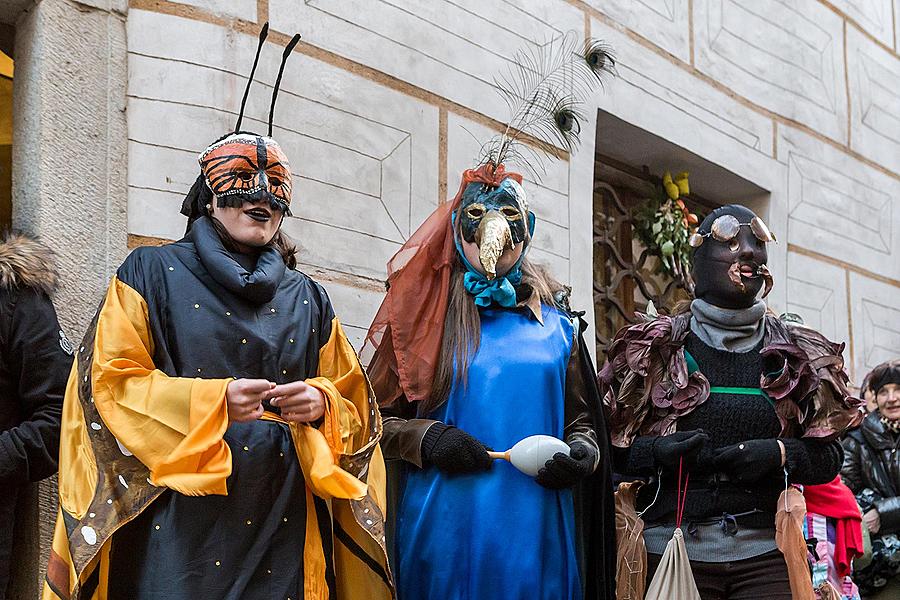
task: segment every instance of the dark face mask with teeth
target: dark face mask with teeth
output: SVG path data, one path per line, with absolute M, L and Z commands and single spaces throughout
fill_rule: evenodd
M 749 225 L 757 216 L 749 209 L 740 205 L 729 205 L 715 210 L 700 225 L 698 232 L 703 239 L 701 244 L 695 247 L 693 259 L 693 276 L 695 284 L 695 296 L 718 307 L 733 309 L 747 308 L 753 305 L 761 290 L 767 295 L 772 286 L 772 279 L 766 266 L 768 258 L 767 242 L 760 238 L 761 234 Z M 713 234 L 713 225 L 716 220 L 729 214 L 738 221 L 737 233 L 732 236 L 734 230 L 726 232 L 731 239 L 720 241 L 725 236 Z

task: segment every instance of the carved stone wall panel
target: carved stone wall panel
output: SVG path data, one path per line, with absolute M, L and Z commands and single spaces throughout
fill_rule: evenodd
M 880 41 L 890 46 L 894 45 L 892 5 L 897 3 L 890 0 L 831 0 L 831 4 L 851 18 L 870 34 Z
M 185 193 L 175 193 L 166 191 L 143 188 L 129 187 L 128 196 L 127 217 L 129 224 L 129 234 L 171 240 L 177 240 L 184 236 L 187 219 L 179 214 Z
M 645 48 L 620 31 L 606 26 L 594 19 L 592 23 L 592 34 L 607 41 L 616 51 L 618 76 L 607 93 L 601 97 L 601 102 L 611 112 L 677 143 L 681 142 L 679 135 L 695 140 L 700 133 L 706 137 L 697 145 L 719 155 L 731 156 L 738 152 L 743 153 L 749 148 L 768 157 L 772 156 L 772 120 L 745 106 L 724 92 L 698 80 L 688 72 L 673 66 L 669 60 Z
M 793 220 L 820 227 L 833 235 L 864 246 L 881 253 L 889 253 L 892 233 L 891 211 L 892 203 L 890 196 L 873 188 L 866 189 L 861 197 L 855 197 L 858 182 L 849 174 L 831 172 L 825 163 L 791 152 L 788 158 L 789 172 L 791 188 L 790 209 Z
M 399 245 L 406 237 L 409 225 L 410 179 L 409 166 L 411 158 L 407 134 L 393 149 L 386 145 L 383 155 L 375 154 L 376 149 L 367 149 L 371 156 L 357 149 L 346 148 L 277 128 L 275 134 L 291 160 L 295 181 L 295 203 L 293 213 L 299 218 L 309 218 L 328 224 L 357 230 L 361 233 L 381 237 Z M 183 196 L 198 173 L 196 157 L 202 148 L 180 149 L 201 139 L 201 146 L 219 136 L 209 136 L 207 128 L 195 124 L 219 120 L 220 111 L 201 107 L 186 107 L 167 116 L 171 129 L 158 127 L 159 112 L 167 108 L 166 103 L 134 98 L 130 102 L 133 117 L 130 123 L 131 146 L 136 148 L 131 171 L 130 186 L 170 191 Z M 234 116 L 225 112 L 226 121 L 220 131 L 226 131 Z M 397 190 L 406 190 L 402 204 L 398 203 Z M 153 218 L 152 224 L 163 229 L 168 225 Z M 396 156 L 405 164 L 405 169 L 396 169 Z M 175 212 L 172 219 L 179 220 Z
M 894 42 L 893 46 L 896 51 L 900 52 L 900 2 L 894 1 Z
M 437 195 L 438 109 L 353 74 L 298 54 L 288 64 L 279 96 L 274 133 L 290 158 L 294 177 L 294 216 L 284 226 L 310 253 L 299 257 L 304 264 L 382 280 L 386 261 L 432 208 Z M 231 72 L 255 50 L 255 38 L 206 24 L 134 10 L 129 21 L 131 40 L 129 99 L 130 193 L 136 201 L 129 204 L 129 231 L 143 235 L 167 237 L 184 226 L 175 209 L 168 222 L 150 202 L 160 198 L 172 207 L 198 175 L 196 156 L 211 141 L 233 128 L 246 80 L 244 75 Z M 272 86 L 282 49 L 275 44 L 266 45 L 245 112 L 245 128 L 264 132 Z M 198 41 L 188 52 L 177 45 L 161 43 L 161 33 Z
M 893 278 L 900 278 L 900 199 L 900 182 L 838 150 L 794 129 L 783 127 L 779 129 L 779 159 L 787 164 L 789 228 L 787 238 L 796 245 L 835 257 L 868 270 Z
M 216 14 L 229 16 L 249 21 L 258 21 L 257 14 L 258 0 L 173 0 L 174 3 L 188 5 L 212 12 Z
M 900 85 L 900 58 L 875 45 L 854 28 L 849 27 L 847 37 L 848 70 L 851 98 L 851 148 L 900 174 Z
M 690 42 L 689 38 L 690 6 L 689 0 L 587 0 L 587 4 L 617 21 L 629 29 L 633 30 L 670 53 L 686 62 L 690 62 Z
M 838 342 L 849 341 L 849 315 L 846 288 L 846 272 L 839 267 L 793 252 L 788 252 L 788 270 L 785 285 L 787 289 L 786 296 L 786 310 L 798 314 L 803 318 L 806 325 L 819 331 L 831 340 Z M 845 351 L 848 369 L 853 366 L 849 364 L 850 356 L 849 351 Z M 775 285 L 782 285 L 776 279 Z
M 353 279 L 341 280 L 317 277 L 317 273 L 313 271 L 308 274 L 317 279 L 326 288 L 329 298 L 349 340 L 358 353 L 367 331 L 384 295 L 383 289 L 371 284 L 366 285 L 361 281 Z
M 571 262 L 569 258 L 562 257 L 557 254 L 545 251 L 536 244 L 535 244 L 529 254 L 530 260 L 547 268 L 553 277 L 564 284 L 583 289 L 584 284 L 577 282 L 573 282 L 571 274 Z
M 356 231 L 336 227 L 328 223 L 322 223 L 305 219 L 286 219 L 282 228 L 296 243 L 298 250 L 298 260 L 304 270 L 308 268 L 325 269 L 344 274 L 354 275 L 380 281 L 386 278 L 386 263 L 401 246 L 397 243 L 360 233 Z
M 555 255 L 561 259 L 569 259 L 569 232 L 568 228 L 557 225 L 543 219 L 538 218 L 533 242 L 535 248 L 539 248 L 547 252 Z
M 783 116 L 799 121 L 832 138 L 842 142 L 847 141 L 846 106 L 843 57 L 843 21 L 839 16 L 815 0 L 697 0 L 694 4 L 695 62 L 699 69 L 751 101 Z
M 497 74 L 507 70 L 516 51 L 523 47 L 535 47 L 566 31 L 583 32 L 584 17 L 581 11 L 562 0 L 547 2 L 478 2 L 474 0 L 437 0 L 429 2 L 404 0 L 270 0 L 269 11 L 272 26 L 280 31 L 299 31 L 309 43 L 369 66 L 494 118 L 505 118 L 505 105 L 496 92 L 493 83 Z
M 900 309 L 897 302 L 897 287 L 877 281 L 855 273 L 850 274 L 850 289 L 853 319 L 853 331 L 857 386 L 870 370 L 882 362 L 897 358 L 900 354 Z
M 540 214 L 542 220 L 567 229 L 570 225 L 570 215 L 567 208 L 569 200 L 567 193 L 552 189 L 529 179 L 529 205 L 536 214 Z
M 568 196 L 569 182 L 568 161 L 547 157 L 538 162 L 531 161 L 540 167 L 540 172 L 532 173 L 527 166 L 513 160 L 506 163 L 507 170 L 521 173 L 528 184 L 526 188 L 529 205 L 539 218 L 563 225 L 567 223 L 566 210 L 562 205 Z M 499 132 L 483 125 L 453 114 L 449 114 L 447 132 L 448 160 L 448 195 L 451 199 L 458 189 L 461 173 L 477 164 L 481 156 L 481 146 Z

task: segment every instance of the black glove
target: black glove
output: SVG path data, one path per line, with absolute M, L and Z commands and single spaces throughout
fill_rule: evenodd
M 594 449 L 585 444 L 577 443 L 571 446 L 569 455 L 559 452 L 555 454 L 552 459 L 548 460 L 535 477 L 535 481 L 545 488 L 557 490 L 571 487 L 593 472 L 596 458 Z
M 702 430 L 691 430 L 689 431 L 677 431 L 669 435 L 657 437 L 654 441 L 652 451 L 654 460 L 659 465 L 670 468 L 679 466 L 679 461 L 683 458 L 685 466 L 692 466 L 695 462 L 703 447 L 709 440 L 709 436 Z
M 469 473 L 487 470 L 491 468 L 493 461 L 487 454 L 487 449 L 483 444 L 463 430 L 436 421 L 427 431 L 422 442 L 422 458 L 446 473 Z
M 732 480 L 742 483 L 751 483 L 757 481 L 781 468 L 781 451 L 776 439 L 758 439 L 751 440 L 717 449 L 714 454 L 714 464 L 716 469 L 727 474 Z

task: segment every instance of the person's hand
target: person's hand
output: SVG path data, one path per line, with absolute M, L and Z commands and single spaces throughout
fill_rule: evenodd
M 569 454 L 558 452 L 540 469 L 534 480 L 545 488 L 557 490 L 572 487 L 593 472 L 596 458 L 595 451 L 590 447 L 582 443 L 572 444 Z
M 270 393 L 272 405 L 279 408 L 282 418 L 290 422 L 299 423 L 308 423 L 315 422 L 323 416 L 325 411 L 325 396 L 321 390 L 302 381 L 296 381 L 275 386 Z
M 269 393 L 276 385 L 264 379 L 237 379 L 229 382 L 226 391 L 226 401 L 229 420 L 233 422 L 247 422 L 259 419 L 262 415 L 264 410 L 262 403 L 270 397 Z
M 714 453 L 713 462 L 716 469 L 727 474 L 734 480 L 741 483 L 751 483 L 759 480 L 777 470 L 782 466 L 782 457 L 781 448 L 777 439 L 759 439 L 750 440 L 717 449 Z
M 709 436 L 701 430 L 691 430 L 689 431 L 677 431 L 665 436 L 659 436 L 653 442 L 652 452 L 655 462 L 659 465 L 670 468 L 678 466 L 681 459 L 688 467 L 694 463 L 704 446 L 709 440 Z
M 480 472 L 491 468 L 493 461 L 487 453 L 487 448 L 471 435 L 460 429 L 437 421 L 427 430 L 422 446 L 422 456 L 425 461 L 429 462 L 444 472 L 452 474 Z
M 880 529 L 880 515 L 876 509 L 872 508 L 862 516 L 862 521 L 870 533 L 874 535 L 878 533 Z

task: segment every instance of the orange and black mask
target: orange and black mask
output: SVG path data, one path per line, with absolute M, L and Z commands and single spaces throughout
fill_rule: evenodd
M 241 129 L 248 96 L 268 30 L 267 22 L 260 31 L 257 51 L 244 94 L 234 131 L 216 140 L 199 157 L 200 173 L 183 201 L 181 212 L 188 217 L 187 230 L 199 218 L 209 216 L 209 207 L 214 196 L 218 208 L 228 207 L 239 208 L 245 203 L 267 202 L 273 211 L 279 211 L 285 216 L 291 216 L 290 207 L 292 196 L 292 175 L 288 160 L 283 150 L 272 137 L 274 112 L 277 96 L 287 59 L 301 38 L 297 33 L 284 49 L 281 65 L 274 85 L 268 119 L 268 133 L 264 136 Z
M 215 196 L 218 207 L 240 207 L 245 203 L 268 202 L 273 211 L 280 211 L 289 217 L 292 192 L 292 178 L 289 163 L 285 154 L 276 141 L 270 137 L 245 132 L 231 134 L 207 148 L 199 157 L 200 167 L 206 184 Z

